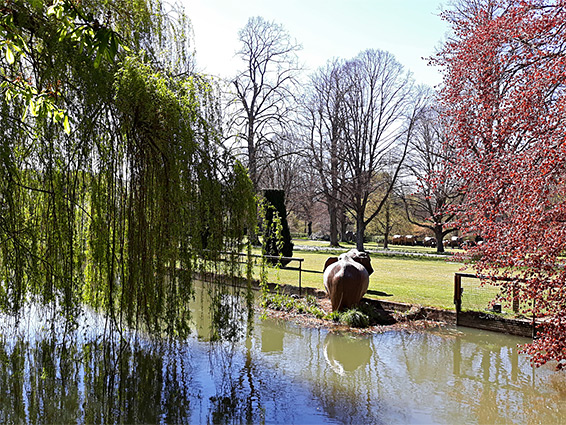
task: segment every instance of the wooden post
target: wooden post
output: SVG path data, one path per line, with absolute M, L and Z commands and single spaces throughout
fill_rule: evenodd
M 534 340 L 536 337 L 536 325 L 535 306 L 535 300 L 533 297 L 532 312 L 532 339 Z
M 301 282 L 302 280 L 302 259 L 300 259 L 298 260 L 299 264 L 299 296 L 302 296 Z
M 454 301 L 456 312 L 456 325 L 458 325 L 459 319 L 459 314 L 461 310 L 461 297 L 462 293 L 461 282 L 461 276 L 459 273 L 455 273 L 454 278 Z
M 512 295 L 513 300 L 512 303 L 512 309 L 515 314 L 517 314 L 519 311 L 519 299 L 517 293 L 517 288 L 516 283 L 513 284 Z

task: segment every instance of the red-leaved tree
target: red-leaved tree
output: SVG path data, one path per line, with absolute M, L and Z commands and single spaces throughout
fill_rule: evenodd
M 459 4 L 443 15 L 453 26 L 453 36 L 446 43 L 435 61 L 443 67 L 444 84 L 439 95 L 450 124 L 450 142 L 456 150 L 456 166 L 453 172 L 464 180 L 467 197 L 462 209 L 461 224 L 464 233 L 481 235 L 486 242 L 466 252 L 476 271 L 485 277 L 485 281 L 500 286 L 502 299 L 509 303 L 519 300 L 523 313 L 544 319 L 536 339 L 524 348 L 537 365 L 556 359 L 558 368 L 566 368 L 566 271 L 564 258 L 566 247 L 566 0 L 470 0 Z

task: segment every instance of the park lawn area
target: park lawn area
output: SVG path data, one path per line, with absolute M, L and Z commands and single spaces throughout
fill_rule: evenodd
M 462 268 L 462 264 L 449 262 L 443 259 L 420 258 L 371 254 L 374 272 L 370 277 L 370 283 L 366 297 L 371 298 L 433 307 L 445 309 L 454 309 L 453 298 L 454 273 Z M 302 266 L 302 287 L 311 287 L 324 290 L 322 269 L 327 258 L 333 255 L 325 252 L 295 251 L 292 257 L 304 259 Z M 287 267 L 279 269 L 268 267 L 268 281 L 298 286 L 298 262 L 290 262 Z M 259 266 L 255 266 L 254 277 L 259 277 Z
M 374 257 L 371 262 L 375 272 L 370 276 L 370 283 L 366 297 L 385 300 L 454 310 L 454 273 L 462 269 L 462 264 L 450 262 L 443 260 L 418 259 L 399 257 Z
M 410 246 L 392 245 L 390 244 L 388 250 L 395 252 L 427 253 L 433 254 L 437 253 L 435 248 L 420 246 Z M 292 242 L 296 245 L 329 248 L 329 241 L 312 240 L 301 238 L 295 238 Z M 382 250 L 384 245 L 374 242 L 368 242 L 363 244 L 366 249 L 377 250 Z M 340 242 L 341 247 L 347 250 L 357 247 L 355 243 L 348 243 Z M 461 250 L 446 247 L 445 251 L 447 255 L 451 253 L 461 252 Z

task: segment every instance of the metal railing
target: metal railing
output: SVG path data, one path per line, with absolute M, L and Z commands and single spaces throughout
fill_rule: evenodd
M 467 273 L 456 272 L 454 275 L 454 302 L 456 313 L 456 324 L 459 325 L 459 317 L 462 310 L 462 296 L 463 292 L 462 283 L 462 278 L 482 279 L 485 276 Z M 512 310 L 516 315 L 519 311 L 520 305 L 519 298 L 516 294 L 516 287 L 513 285 L 512 292 Z M 533 312 L 531 325 L 532 329 L 532 337 L 535 338 L 536 333 L 537 319 L 534 313 L 535 301 L 533 298 L 532 305 Z M 504 281 L 514 281 L 515 279 L 501 277 L 495 280 Z M 523 281 L 520 278 L 519 281 Z
M 298 280 L 299 296 L 302 296 L 302 263 L 304 260 L 304 258 L 290 257 L 284 257 L 268 255 L 249 254 L 241 252 L 240 253 L 228 252 L 219 252 L 219 254 L 224 255 L 236 256 L 241 257 L 247 257 L 248 255 L 254 258 L 258 258 L 271 260 L 288 262 L 297 261 L 300 265 L 297 267 L 290 267 L 284 266 L 283 268 L 287 270 L 298 270 Z M 239 261 L 239 263 L 244 264 L 244 261 Z

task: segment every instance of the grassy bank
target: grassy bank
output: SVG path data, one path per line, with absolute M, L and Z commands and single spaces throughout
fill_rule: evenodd
M 447 261 L 442 258 L 431 258 L 392 256 L 372 254 L 372 265 L 375 271 L 370 277 L 370 283 L 366 297 L 370 298 L 454 310 L 453 291 L 454 273 L 462 269 L 462 264 Z M 326 252 L 319 252 L 295 250 L 293 256 L 297 258 L 303 258 L 302 267 L 302 286 L 324 290 L 322 271 L 327 258 L 332 255 Z M 479 289 L 478 281 L 468 280 L 465 296 L 476 294 L 468 299 L 467 308 L 484 309 L 496 293 L 496 289 L 491 287 Z M 278 282 L 283 284 L 298 285 L 298 262 L 292 262 L 285 268 L 279 269 L 268 267 L 268 281 L 273 282 Z M 259 267 L 255 267 L 255 277 L 259 277 Z

